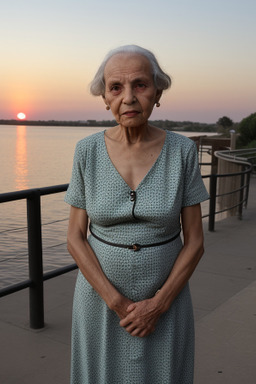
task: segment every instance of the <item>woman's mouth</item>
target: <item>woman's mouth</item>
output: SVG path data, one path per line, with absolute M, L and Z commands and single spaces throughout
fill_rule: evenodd
M 122 114 L 123 115 L 127 117 L 134 117 L 138 115 L 140 113 L 138 111 L 132 110 L 131 111 L 127 111 Z

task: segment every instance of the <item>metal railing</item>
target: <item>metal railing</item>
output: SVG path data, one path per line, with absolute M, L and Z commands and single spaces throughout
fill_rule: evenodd
M 247 206 L 249 193 L 250 177 L 252 167 L 251 165 L 241 172 L 225 174 L 214 174 L 203 176 L 201 178 L 210 178 L 210 185 L 209 192 L 210 196 L 209 203 L 209 213 L 202 216 L 203 219 L 208 217 L 208 231 L 215 231 L 215 219 L 216 215 L 229 211 L 233 210 L 234 208 L 238 208 L 238 217 L 241 221 L 242 218 L 243 208 Z M 221 194 L 217 194 L 217 183 L 219 179 L 224 178 L 230 178 L 236 176 L 240 176 L 240 187 L 231 191 Z M 239 198 L 237 203 L 226 208 L 220 210 L 216 210 L 216 203 L 217 199 L 229 195 L 235 194 L 239 193 Z
M 211 173 L 211 174 L 202 176 L 203 179 L 209 179 L 209 192 L 210 196 L 209 203 L 209 213 L 201 217 L 203 218 L 208 218 L 208 230 L 214 232 L 215 228 L 216 215 L 233 210 L 237 208 L 238 217 L 241 221 L 243 212 L 243 207 L 247 207 L 248 198 L 249 196 L 250 176 L 253 172 L 256 166 L 256 147 L 251 149 L 235 150 L 227 150 L 215 151 L 214 154 L 216 158 L 238 165 L 242 167 L 242 171 L 221 174 Z M 236 177 L 240 177 L 239 187 L 224 193 L 218 193 L 218 182 L 224 179 L 230 179 Z M 226 208 L 218 210 L 216 209 L 217 205 L 217 199 L 223 198 L 230 195 L 240 194 L 235 204 L 231 205 Z M 202 152 L 209 152 L 209 147 L 205 147 L 202 145 L 199 151 L 200 160 L 202 160 Z M 200 162 L 200 168 L 203 166 L 212 166 L 212 163 L 204 163 Z
M 252 148 L 248 149 L 228 150 L 217 151 L 215 154 L 218 157 L 223 159 L 227 161 L 234 162 L 240 164 L 252 165 L 252 172 L 255 173 L 256 171 L 256 148 Z
M 67 190 L 68 184 L 62 185 L 54 186 L 37 189 L 32 189 L 8 193 L 0 194 L 0 203 L 8 202 L 16 200 L 26 199 L 27 203 L 27 225 L 28 249 L 29 279 L 19 283 L 4 288 L 0 290 L 0 297 L 2 297 L 29 287 L 30 324 L 30 327 L 34 329 L 44 328 L 44 281 L 61 275 L 77 268 L 77 264 L 71 264 L 51 271 L 43 274 L 43 260 L 41 224 L 41 196 L 63 192 Z M 227 178 L 236 176 L 240 176 L 241 180 L 240 187 L 228 194 L 239 192 L 240 196 L 239 200 L 236 205 L 239 211 L 239 217 L 241 220 L 243 207 L 247 205 L 248 195 L 249 191 L 250 175 L 252 168 L 252 164 L 239 160 L 235 160 L 242 164 L 244 168 L 241 172 L 226 174 L 214 174 L 202 176 L 210 179 L 210 188 L 209 213 L 203 216 L 203 218 L 209 218 L 208 227 L 209 231 L 214 231 L 215 221 L 215 216 L 220 213 L 235 208 L 233 206 L 221 211 L 216 211 L 216 198 L 222 196 L 217 194 L 217 181 L 221 178 Z
M 30 324 L 30 327 L 34 329 L 44 328 L 44 281 L 58 276 L 78 268 L 76 264 L 67 265 L 67 266 L 56 269 L 46 273 L 43 273 L 43 257 L 42 244 L 41 221 L 41 196 L 63 192 L 67 190 L 68 184 L 61 185 L 48 187 L 37 189 L 32 189 L 8 193 L 0 194 L 0 203 L 8 202 L 16 200 L 26 199 L 27 203 L 27 225 L 28 249 L 29 279 L 24 281 L 4 288 L 0 290 L 0 297 L 19 291 L 29 287 Z

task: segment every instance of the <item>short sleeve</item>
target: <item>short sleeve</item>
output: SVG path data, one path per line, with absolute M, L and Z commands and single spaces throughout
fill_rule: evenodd
M 76 146 L 73 163 L 72 174 L 70 182 L 64 200 L 67 203 L 78 208 L 86 209 L 85 183 L 85 170 L 86 166 L 85 151 L 80 142 Z
M 191 206 L 199 203 L 203 201 L 208 199 L 209 197 L 208 193 L 203 182 L 199 167 L 198 160 L 198 152 L 196 146 L 193 141 L 192 144 L 188 151 L 186 158 L 185 168 L 184 183 L 183 195 L 182 204 L 183 207 L 187 206 Z

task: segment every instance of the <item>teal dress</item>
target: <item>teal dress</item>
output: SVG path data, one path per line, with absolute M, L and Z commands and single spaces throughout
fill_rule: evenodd
M 76 148 L 71 180 L 65 199 L 67 203 L 86 210 L 90 219 L 92 232 L 108 242 L 123 244 L 148 244 L 162 242 L 176 235 L 180 230 L 180 214 L 182 207 L 194 205 L 208 198 L 198 167 L 198 156 L 195 144 L 186 137 L 167 131 L 165 142 L 157 160 L 134 192 L 131 190 L 111 162 L 105 145 L 104 132 L 97 133 L 80 141 Z M 144 338 L 133 337 L 119 325 L 119 319 L 115 312 L 111 311 L 79 271 L 76 284 L 73 306 L 71 384 L 193 384 L 194 346 L 194 332 L 193 311 L 188 283 L 177 297 L 168 311 L 160 317 L 155 332 Z M 135 302 L 152 297 L 165 282 L 182 247 L 182 241 L 179 235 L 174 241 L 161 245 L 142 249 L 135 251 L 106 244 L 90 235 L 88 240 L 98 259 L 104 272 L 113 285 L 124 295 Z

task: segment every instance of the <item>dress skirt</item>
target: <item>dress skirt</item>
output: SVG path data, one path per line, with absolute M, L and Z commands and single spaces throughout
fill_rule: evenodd
M 189 288 L 188 284 L 177 297 L 168 311 L 160 317 L 155 332 L 144 338 L 135 337 L 126 332 L 119 324 L 120 320 L 116 313 L 110 310 L 79 271 L 75 291 L 73 313 L 72 340 L 72 361 L 71 384 L 193 384 L 194 346 L 194 332 L 193 313 Z M 134 301 L 138 301 L 152 297 L 165 281 L 182 246 L 180 238 L 168 244 L 141 250 L 136 252 L 107 245 L 90 236 L 90 243 L 100 262 L 103 270 L 110 280 L 122 294 Z

